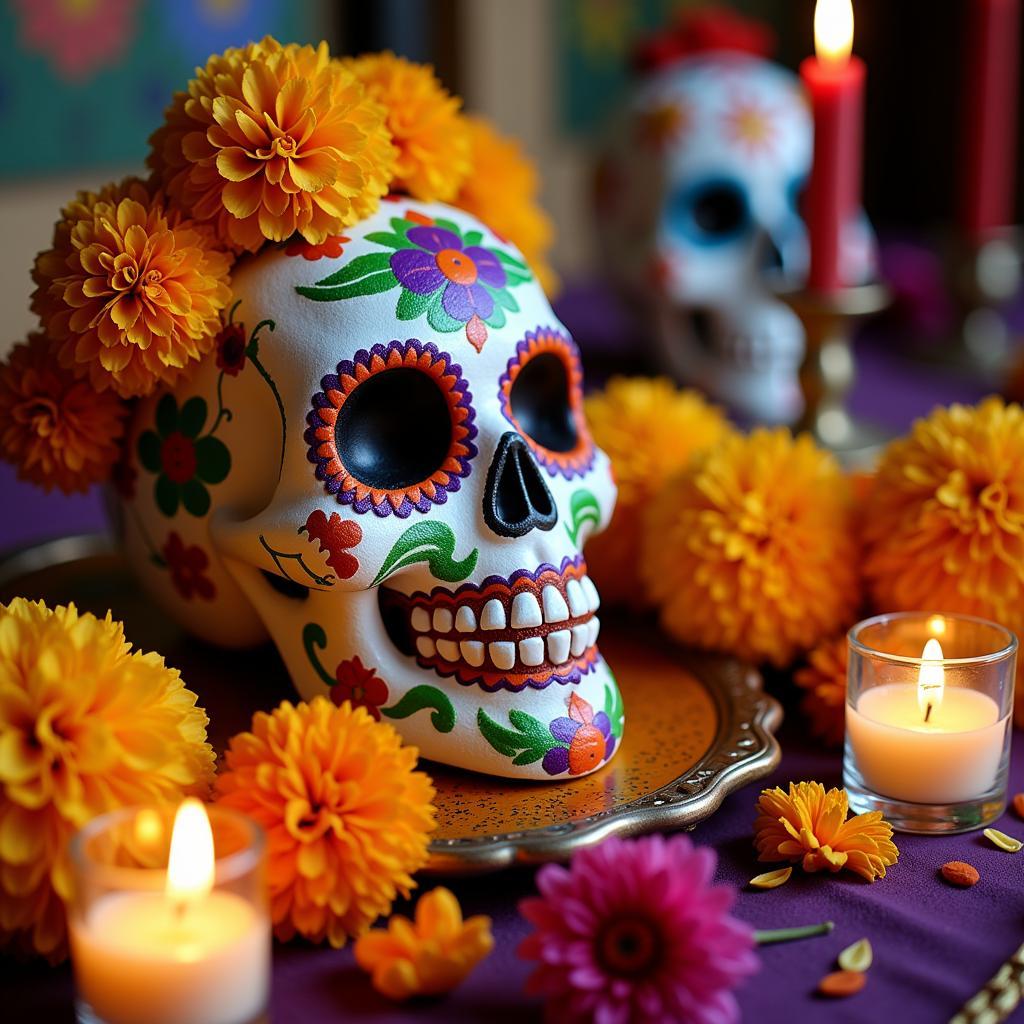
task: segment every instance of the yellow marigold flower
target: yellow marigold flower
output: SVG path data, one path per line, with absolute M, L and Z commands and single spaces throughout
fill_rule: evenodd
M 54 346 L 40 333 L 32 333 L 27 341 L 14 347 L 5 362 L 0 364 L 0 457 L 16 466 L 20 477 L 50 490 L 54 485 L 66 493 L 87 490 L 91 485 L 106 480 L 119 456 L 126 407 L 112 391 L 99 393 L 56 363 Z
M 558 277 L 548 262 L 548 255 L 554 236 L 554 226 L 538 201 L 540 186 L 536 168 L 516 140 L 500 135 L 491 123 L 481 117 L 467 117 L 470 132 L 472 169 L 454 200 L 454 204 L 476 216 L 500 236 L 518 247 L 543 288 L 550 296 L 558 291 Z
M 668 378 L 616 377 L 609 381 L 605 390 L 585 399 L 585 413 L 595 442 L 609 455 L 619 492 L 614 515 L 607 529 L 594 537 L 586 545 L 587 569 L 598 585 L 603 600 L 613 603 L 643 605 L 640 571 L 644 511 L 668 479 L 686 467 L 697 452 L 705 451 L 732 431 L 723 413 L 695 391 L 677 388 Z
M 271 713 L 257 712 L 250 731 L 232 738 L 217 785 L 218 801 L 250 816 L 267 830 L 269 837 L 269 879 L 272 915 L 277 936 L 286 940 L 298 933 L 317 942 L 327 938 L 335 948 L 365 931 L 376 918 L 387 913 L 399 893 L 406 898 L 415 884 L 411 875 L 426 863 L 428 834 L 434 826 L 433 786 L 427 774 L 415 771 L 418 750 L 402 745 L 397 732 L 387 723 L 376 723 L 364 707 L 353 709 L 348 701 L 337 707 L 323 696 L 306 703 L 283 703 Z
M 387 110 L 387 125 L 398 154 L 394 169 L 393 190 L 408 193 L 419 200 L 451 202 L 472 170 L 470 127 L 460 112 L 461 100 L 447 92 L 435 75 L 432 67 L 411 62 L 390 52 L 382 52 L 344 60 L 344 64 L 365 86 L 370 96 Z
M 205 796 L 212 778 L 215 755 L 206 740 L 207 717 L 178 675 L 155 653 L 132 652 L 119 622 L 79 613 L 73 605 L 54 609 L 19 598 L 0 608 L 0 941 L 28 947 L 57 961 L 67 952 L 63 902 L 70 895 L 71 873 L 65 846 L 73 832 L 97 815 L 120 806 L 178 800 L 188 794 Z
M 42 314 L 44 332 L 62 343 L 59 354 L 62 365 L 88 377 L 96 391 L 112 387 L 122 398 L 144 396 L 162 384 L 172 384 L 211 349 L 220 324 L 220 313 L 229 300 L 229 256 L 213 247 L 211 235 L 166 209 L 161 195 L 136 179 L 129 179 L 99 195 L 82 194 L 65 209 L 54 231 L 54 247 L 37 258 L 33 276 L 38 284 L 34 304 Z
M 936 609 L 973 614 L 996 620 L 1018 632 L 1024 629 L 1024 409 L 992 396 L 974 407 L 958 405 L 937 409 L 926 418 L 916 421 L 909 436 L 892 443 L 883 455 L 863 516 L 866 573 L 876 605 L 889 610 Z
M 756 848 L 761 862 L 801 862 L 804 870 L 810 872 L 825 870 L 835 873 L 845 867 L 870 881 L 886 875 L 886 869 L 897 862 L 898 850 L 892 840 L 893 829 L 877 811 L 856 815 L 848 820 L 848 798 L 845 790 L 833 788 L 826 792 L 822 784 L 815 782 L 790 782 L 788 794 L 778 787 L 763 791 L 757 803 L 758 816 L 754 822 Z
M 659 606 L 663 628 L 685 643 L 783 667 L 824 638 L 848 626 L 859 603 L 857 558 L 846 479 L 833 456 L 817 448 L 807 434 L 794 439 L 785 429 L 758 429 L 748 436 L 728 435 L 719 445 L 695 457 L 689 468 L 668 482 L 654 499 L 646 524 L 642 567 L 648 592 Z
M 214 226 L 217 237 L 230 240 L 235 248 L 255 252 L 268 240 L 284 241 L 296 232 L 315 245 L 374 211 L 391 178 L 395 155 L 385 123 L 385 110 L 371 99 L 349 69 L 330 57 L 326 42 L 317 47 L 280 44 L 269 36 L 260 42 L 212 56 L 183 93 L 177 93 L 165 114 L 165 123 L 151 138 L 149 164 L 172 199 L 190 216 Z
M 838 745 L 842 743 L 845 735 L 845 715 L 847 680 L 848 642 L 845 633 L 824 641 L 809 653 L 806 665 L 795 672 L 794 680 L 805 691 L 801 706 L 805 716 L 809 719 L 813 733 L 829 745 Z
M 374 987 L 383 995 L 394 1000 L 403 1000 L 416 995 L 440 995 L 453 989 L 462 982 L 476 965 L 490 953 L 493 947 L 490 917 L 476 916 L 464 921 L 457 898 L 447 888 L 437 887 L 418 899 L 414 922 L 401 915 L 391 916 L 386 929 L 374 929 L 359 937 L 354 948 L 355 958 L 360 967 L 371 973 Z

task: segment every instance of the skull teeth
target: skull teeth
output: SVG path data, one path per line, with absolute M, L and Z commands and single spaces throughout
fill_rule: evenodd
M 408 613 L 416 652 L 420 659 L 505 673 L 538 671 L 544 666 L 552 668 L 564 665 L 588 652 L 596 643 L 600 624 L 594 613 L 601 605 L 594 583 L 585 574 L 575 575 L 571 570 L 562 574 L 549 572 L 536 581 L 506 585 L 488 583 L 485 589 L 470 587 L 455 593 L 437 592 L 430 596 L 414 595 Z

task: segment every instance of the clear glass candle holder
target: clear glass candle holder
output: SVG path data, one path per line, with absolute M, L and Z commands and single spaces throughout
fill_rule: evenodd
M 844 782 L 854 812 L 880 811 L 896 830 L 918 833 L 950 833 L 982 828 L 998 818 L 1006 807 L 1017 640 L 1013 633 L 994 623 L 966 615 L 912 612 L 880 615 L 858 623 L 849 631 Z
M 271 945 L 271 927 L 265 876 L 265 844 L 262 831 L 251 820 L 229 809 L 206 807 L 212 832 L 214 864 L 212 887 L 187 899 L 175 899 L 167 886 L 170 843 L 176 806 L 121 809 L 94 819 L 73 838 L 70 846 L 75 890 L 68 909 L 70 944 L 77 991 L 76 1013 L 79 1024 L 264 1024 L 268 1021 Z

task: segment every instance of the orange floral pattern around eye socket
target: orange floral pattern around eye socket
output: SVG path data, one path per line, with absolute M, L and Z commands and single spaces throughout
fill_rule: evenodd
M 553 328 L 538 327 L 535 331 L 528 331 L 517 345 L 515 354 L 509 361 L 499 381 L 499 398 L 504 416 L 528 443 L 536 458 L 551 475 L 561 474 L 566 479 L 584 475 L 593 465 L 595 449 L 586 421 L 583 408 L 583 374 L 578 350 L 573 342 L 562 332 Z M 512 391 L 518 377 L 532 360 L 544 354 L 554 354 L 564 365 L 567 383 L 567 399 L 575 431 L 575 444 L 569 451 L 557 451 L 545 446 L 520 423 L 512 408 Z
M 410 339 L 374 345 L 371 350 L 359 350 L 352 359 L 339 362 L 336 373 L 325 376 L 320 383 L 323 390 L 314 394 L 304 439 L 309 446 L 308 460 L 316 466 L 316 477 L 324 482 L 326 491 L 360 514 L 372 510 L 377 516 L 385 517 L 393 513 L 404 519 L 415 510 L 427 513 L 432 505 L 445 503 L 449 494 L 459 490 L 462 479 L 469 474 L 471 460 L 478 452 L 473 440 L 477 432 L 467 383 L 458 364 L 453 363 L 450 355 L 432 344 Z M 448 453 L 442 464 L 425 479 L 411 486 L 393 489 L 375 487 L 358 480 L 346 467 L 336 441 L 336 425 L 343 405 L 362 383 L 378 373 L 397 368 L 417 369 L 433 378 L 449 407 L 452 424 L 452 435 Z

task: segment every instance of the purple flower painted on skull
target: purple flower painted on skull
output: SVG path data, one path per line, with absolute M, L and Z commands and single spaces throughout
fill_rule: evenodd
M 425 315 L 432 330 L 449 334 L 463 328 L 467 338 L 479 353 L 486 341 L 489 327 L 497 329 L 506 323 L 506 314 L 518 312 L 519 305 L 508 289 L 533 279 L 525 264 L 505 250 L 485 244 L 482 230 L 463 230 L 452 220 L 430 217 L 411 209 L 404 216 L 390 219 L 391 232 L 370 232 L 365 240 L 394 250 L 390 253 L 373 252 L 358 256 L 344 267 L 312 285 L 297 286 L 297 293 L 317 301 L 334 301 L 383 292 L 397 286 L 401 291 L 395 312 L 398 320 L 413 320 Z
M 405 238 L 417 248 L 398 249 L 391 257 L 390 264 L 400 286 L 419 296 L 433 297 L 440 289 L 442 310 L 452 319 L 467 324 L 467 335 L 473 342 L 473 332 L 482 332 L 482 338 L 486 341 L 485 321 L 493 315 L 495 304 L 494 292 L 506 288 L 507 276 L 495 253 L 479 245 L 466 245 L 460 234 L 435 226 L 415 226 L 407 231 Z

